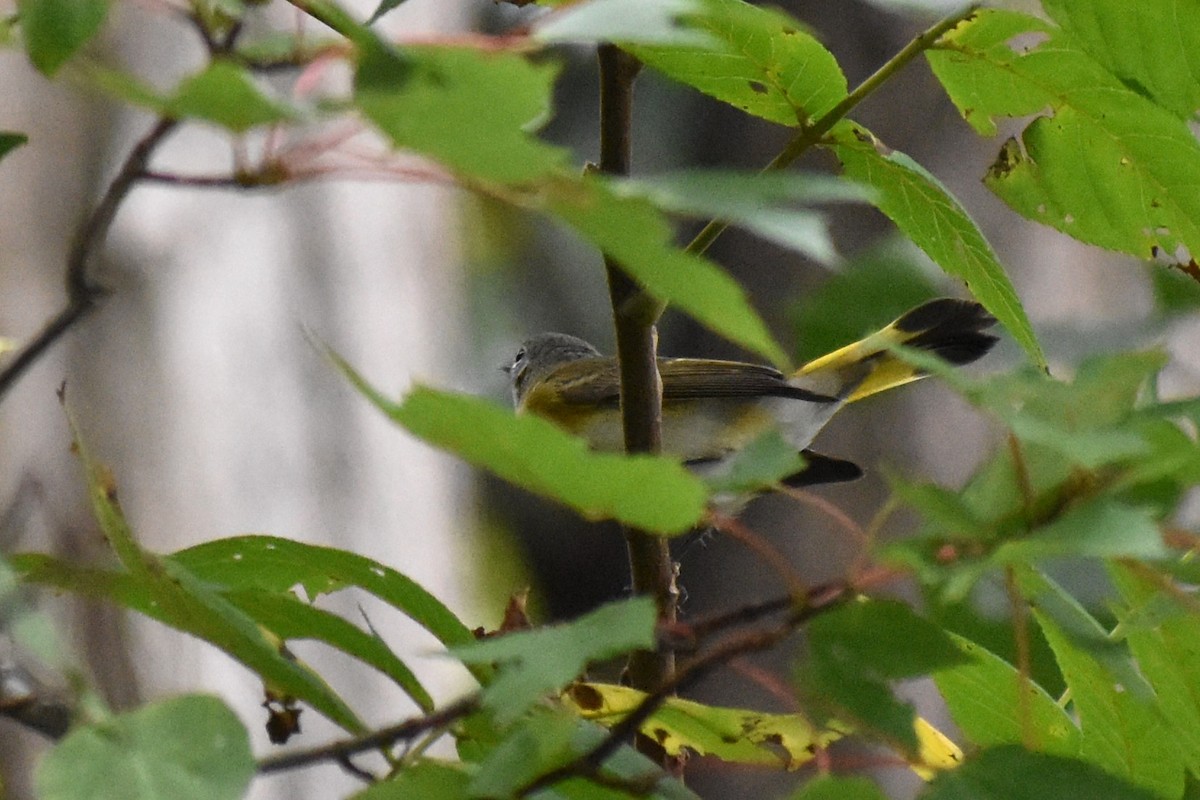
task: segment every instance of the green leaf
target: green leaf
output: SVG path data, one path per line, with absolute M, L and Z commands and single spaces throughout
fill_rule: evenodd
M 15 149 L 27 143 L 28 139 L 27 135 L 20 133 L 4 131 L 0 131 L 0 158 L 2 158 Z
M 109 6 L 107 0 L 16 0 L 23 37 L 30 60 L 39 71 L 51 77 L 82 47 L 99 31 L 106 18 Z
M 694 527 L 703 515 L 707 493 L 703 484 L 676 461 L 665 457 L 599 453 L 589 450 L 583 440 L 569 435 L 543 419 L 530 415 L 517 415 L 482 399 L 417 387 L 399 405 L 385 398 L 367 384 L 342 361 L 340 367 L 363 394 L 383 412 L 414 435 L 526 489 L 567 504 L 588 519 L 614 519 L 645 530 L 667 534 L 680 534 Z
M 1045 367 L 1045 357 L 1014 289 L 991 247 L 971 218 L 935 177 L 906 155 L 887 148 L 868 131 L 856 123 L 842 121 L 831 132 L 832 147 L 847 177 L 875 189 L 877 207 L 940 267 L 949 274 L 964 280 L 974 296 L 1000 321 L 1038 366 Z
M 502 667 L 498 676 L 484 691 L 483 703 L 494 712 L 500 724 L 513 721 L 544 695 L 555 692 L 578 676 L 589 662 L 655 646 L 656 609 L 652 599 L 641 597 L 626 601 L 609 603 L 569 623 L 503 635 L 454 648 L 452 653 L 466 663 L 501 662 Z
M 116 487 L 111 475 L 92 458 L 69 412 L 68 419 L 83 467 L 94 514 L 102 530 L 128 575 L 107 578 L 99 584 L 84 582 L 70 588 L 79 591 L 112 591 L 108 596 L 162 622 L 209 642 L 251 669 L 279 694 L 288 694 L 309 703 L 313 708 L 350 732 L 362 732 L 363 726 L 349 707 L 317 674 L 280 650 L 280 642 L 219 593 L 212 585 L 198 578 L 177 561 L 142 550 L 117 501 Z
M 205 70 L 182 81 L 176 89 L 167 109 L 174 116 L 197 119 L 210 122 L 237 133 L 241 133 L 257 126 L 292 120 L 296 113 L 288 106 L 264 95 L 244 68 L 225 61 L 218 60 L 211 63 Z
M 1165 316 L 1170 316 L 1194 313 L 1200 306 L 1200 280 L 1181 269 L 1152 267 L 1148 271 L 1151 279 L 1155 302 L 1155 310 Z
M 941 49 L 929 53 L 930 64 L 959 109 L 981 133 L 995 131 L 994 117 L 1048 113 L 1033 120 L 1018 140 L 1008 140 L 987 176 L 986 184 L 1017 212 L 1083 241 L 1145 259 L 1160 254 L 1183 263 L 1200 251 L 1200 197 L 1192 190 L 1200 181 L 1200 145 L 1184 120 L 1145 97 L 1146 87 L 1131 88 L 1093 59 L 1070 34 L 1039 20 L 1012 12 L 983 11 L 942 39 Z M 1128 39 L 1119 53 L 1112 53 L 1113 65 L 1132 65 L 1127 56 L 1138 46 Z M 1013 41 L 1032 32 L 1038 40 L 1035 46 L 1014 48 Z M 1162 65 L 1178 72 L 1176 60 Z M 1179 32 L 1162 31 L 1168 41 Z
M 966 658 L 950 638 L 937 626 L 919 617 L 905 604 L 893 601 L 861 601 L 846 604 L 813 620 L 807 627 L 809 658 L 802 668 L 798 681 L 800 690 L 807 704 L 883 736 L 908 753 L 916 753 L 919 745 L 913 707 L 896 700 L 887 684 L 891 681 L 921 676 L 946 666 L 962 663 Z
M 501 183 L 522 183 L 541 178 L 561 169 L 567 161 L 566 150 L 543 143 L 527 132 L 549 118 L 551 90 L 559 68 L 551 62 L 536 64 L 513 52 L 485 52 L 475 49 L 444 47 L 409 47 L 399 51 L 372 35 L 359 37 L 360 56 L 355 77 L 354 103 L 396 146 L 426 155 L 465 177 Z
M 714 493 L 727 492 L 738 494 L 752 493 L 776 485 L 783 479 L 801 471 L 806 463 L 803 456 L 776 431 L 769 431 L 754 440 L 722 464 L 719 472 L 705 474 L 704 478 Z
M 1195 79 L 1200 72 L 1200 6 L 1177 0 L 1142 0 L 1133 4 L 1122 0 L 1092 0 L 1082 3 L 1065 0 L 1043 0 L 1044 10 L 1093 58 L 1113 74 L 1126 86 L 1171 111 L 1184 120 L 1192 119 L 1200 107 L 1200 83 Z
M 425 760 L 405 767 L 386 780 L 374 784 L 368 788 L 351 796 L 352 800 L 414 800 L 418 798 L 433 800 L 466 800 L 472 772 L 463 765 Z
M 509 797 L 541 775 L 571 762 L 577 755 L 572 740 L 581 721 L 573 715 L 560 710 L 555 712 L 532 714 L 506 735 L 496 748 L 482 761 L 470 784 L 469 790 L 474 797 Z
M 1019 586 L 1033 607 L 1033 613 L 1057 659 L 1081 724 L 1080 756 L 1106 770 L 1165 797 L 1178 797 L 1183 791 L 1184 768 L 1174 734 L 1165 724 L 1153 701 L 1153 692 L 1125 649 L 1115 641 L 1076 602 L 1052 582 L 1026 569 L 1018 573 Z
M 619 196 L 645 198 L 660 209 L 706 219 L 717 218 L 750 231 L 765 239 L 827 264 L 838 260 L 823 216 L 819 211 L 793 206 L 837 202 L 867 202 L 871 198 L 867 190 L 841 180 L 817 176 L 782 173 L 756 174 L 709 170 L 694 170 L 612 182 L 615 191 Z
M 688 18 L 703 14 L 707 0 L 657 0 L 651 3 L 644 0 L 590 0 L 547 16 L 534 27 L 532 39 L 547 43 L 576 42 L 581 43 L 620 42 L 624 43 L 687 46 L 706 49 L 721 47 L 721 42 L 710 34 L 687 23 Z
M 1022 677 L 1015 668 L 981 646 L 964 638 L 949 634 L 970 662 L 939 669 L 932 676 L 956 723 L 974 745 L 985 747 L 1007 744 L 1031 744 L 1040 752 L 1064 756 L 1076 756 L 1079 752 L 1079 730 L 1066 712 L 1040 686 Z
M 894 244 L 854 255 L 814 291 L 807 291 L 792 311 L 799 347 L 799 360 L 807 361 L 828 353 L 877 329 L 879 320 L 897 318 L 903 313 L 939 295 L 938 289 L 912 258 L 903 253 Z
M 1118 610 L 1121 626 L 1141 673 L 1154 689 L 1159 707 L 1171 728 L 1181 753 L 1193 773 L 1200 771 L 1200 620 L 1193 609 L 1163 590 L 1162 585 L 1136 566 L 1112 562 L 1108 570 L 1124 601 L 1125 607 Z M 1164 610 L 1148 620 L 1143 617 L 1154 606 L 1164 606 Z
M 153 703 L 128 713 L 80 726 L 72 731 L 39 765 L 36 775 L 37 793 L 44 800 L 190 800 L 236 800 L 243 796 L 256 770 L 246 730 L 232 711 L 217 698 L 193 695 Z
M 1157 520 L 1150 509 L 1128 507 L 1112 497 L 1101 497 L 1070 509 L 1049 523 L 1037 528 L 1030 537 L 1005 542 L 996 552 L 994 558 L 999 563 L 1031 563 L 1037 560 L 1053 557 L 1072 556 L 1102 558 L 1120 558 L 1161 559 L 1169 556 L 1170 552 L 1164 544 Z
M 847 93 L 846 80 L 835 58 L 798 22 L 779 11 L 758 7 L 739 0 L 705 0 L 700 13 L 681 15 L 680 24 L 718 39 L 719 46 L 701 47 L 626 46 L 640 61 L 672 78 L 753 115 L 788 126 L 804 125 L 833 108 Z
M 807 783 L 802 789 L 790 796 L 789 800 L 887 800 L 886 796 L 878 786 L 868 778 L 822 775 Z
M 287 104 L 269 97 L 260 90 L 246 69 L 226 61 L 216 60 L 202 71 L 186 78 L 169 94 L 162 94 L 128 74 L 99 68 L 91 71 L 87 76 L 98 88 L 127 102 L 173 118 L 203 120 L 236 133 L 243 133 L 257 126 L 289 121 L 298 118 L 298 112 Z
M 434 710 L 435 702 L 408 666 L 374 633 L 365 632 L 341 617 L 303 602 L 288 593 L 276 594 L 258 591 L 240 591 L 228 594 L 229 600 L 238 608 L 279 637 L 290 642 L 304 639 L 322 642 L 376 669 L 388 677 L 412 699 L 421 710 L 428 713 Z
M 280 593 L 300 584 L 310 600 L 320 595 L 353 586 L 369 592 L 414 620 L 448 647 L 475 640 L 469 628 L 439 600 L 410 578 L 379 562 L 347 551 L 270 536 L 240 536 L 206 542 L 171 556 L 203 580 L 231 590 L 257 589 Z
M 619 263 L 621 268 L 653 296 L 677 307 L 711 330 L 735 343 L 764 356 L 785 371 L 789 371 L 787 358 L 747 299 L 744 289 L 715 263 L 674 247 L 671 227 L 659 211 L 642 198 L 619 196 L 612 183 L 597 175 L 574 181 L 562 180 L 545 183 L 540 200 L 542 210 L 557 216 Z
M 1033 753 L 1016 746 L 1007 745 L 988 749 L 971 758 L 959 769 L 941 773 L 922 796 L 921 800 L 1056 800 L 1161 800 L 1165 796 L 1127 782 L 1100 768 L 1079 760 L 1041 753 Z

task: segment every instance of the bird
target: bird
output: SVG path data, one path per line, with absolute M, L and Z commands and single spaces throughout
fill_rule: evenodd
M 853 462 L 815 453 L 809 447 L 816 435 L 843 406 L 925 376 L 889 348 L 896 344 L 932 353 L 953 365 L 965 365 L 985 356 L 999 339 L 987 331 L 997 320 L 975 301 L 939 297 L 915 307 L 875 333 L 806 363 L 789 376 L 770 366 L 749 362 L 696 358 L 658 358 L 662 390 L 661 450 L 699 473 L 719 467 L 764 433 L 773 430 L 805 457 L 807 468 L 783 480 L 792 486 L 851 480 L 863 473 Z M 615 357 L 603 355 L 587 341 L 567 334 L 548 332 L 526 339 L 507 368 L 516 412 L 536 415 L 585 440 L 594 450 L 615 452 L 623 449 L 618 366 Z

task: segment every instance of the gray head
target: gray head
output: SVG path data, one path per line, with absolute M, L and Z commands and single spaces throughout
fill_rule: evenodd
M 525 341 L 517 352 L 511 365 L 505 368 L 510 377 L 514 403 L 519 406 L 527 390 L 562 364 L 580 359 L 600 357 L 599 351 L 586 341 L 566 334 L 549 332 L 540 334 Z

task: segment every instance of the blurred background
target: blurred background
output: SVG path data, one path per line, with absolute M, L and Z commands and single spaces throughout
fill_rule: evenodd
M 504 366 L 522 338 L 547 328 L 583 336 L 610 353 L 613 340 L 601 259 L 558 228 L 447 187 L 369 179 L 251 192 L 142 185 L 126 202 L 94 270 L 111 294 L 0 403 L 0 548 L 5 552 L 44 550 L 87 563 L 109 563 L 104 542 L 91 518 L 56 391 L 65 381 L 67 398 L 97 457 L 113 469 L 127 514 L 147 547 L 164 552 L 239 533 L 267 533 L 351 549 L 395 566 L 438 595 L 470 625 L 497 626 L 506 596 L 530 584 L 540 620 L 573 616 L 627 591 L 626 562 L 618 533 L 478 474 L 410 439 L 355 394 L 306 339 L 308 330 L 340 352 L 379 388 L 396 395 L 415 380 L 509 401 Z M 1164 388 L 1194 386 L 1194 324 L 1148 325 L 1154 297 L 1143 267 L 1022 221 L 993 198 L 979 181 L 1002 141 L 981 141 L 963 124 L 919 59 L 853 116 L 936 174 L 974 215 L 1009 270 L 1057 371 L 1065 372 L 1087 352 L 1169 340 L 1181 360 Z M 73 231 L 151 119 L 35 73 L 18 51 L 0 50 L 0 129 L 27 132 L 31 142 L 0 163 L 0 336 L 31 336 L 63 303 L 62 272 Z M 926 381 L 850 408 L 817 441 L 818 450 L 859 462 L 868 472 L 859 482 L 813 490 L 859 525 L 867 525 L 888 495 L 882 466 L 957 486 L 994 442 L 988 425 L 946 389 Z M 38 595 L 96 686 L 118 709 L 175 691 L 217 691 L 244 715 L 260 754 L 269 748 L 261 727 L 261 685 L 222 655 L 171 631 L 97 605 Z M 789 133 L 646 73 L 637 87 L 635 170 L 645 174 L 691 165 L 757 169 L 774 157 Z M 804 354 L 806 311 L 820 301 L 831 271 L 737 231 L 729 231 L 710 253 L 740 279 L 784 346 Z M 777 4 L 808 24 L 840 60 L 852 87 L 935 19 L 931 6 L 842 0 L 791 0 Z M 870 269 L 883 304 L 930 292 L 962 295 L 870 209 L 843 205 L 829 211 L 844 270 Z M 101 46 L 106 56 L 165 87 L 202 64 L 203 50 L 165 1 L 116 4 Z M 757 501 L 743 519 L 815 582 L 843 576 L 862 546 L 833 515 L 785 497 Z M 777 595 L 784 589 L 774 573 L 737 543 L 717 536 L 680 545 L 685 617 Z M 565 48 L 552 55 L 564 69 L 546 138 L 574 149 L 578 164 L 597 157 L 596 60 L 588 48 Z M 383 20 L 397 37 L 514 29 L 541 12 L 480 0 L 410 0 Z M 358 620 L 360 602 L 369 619 L 445 700 L 469 684 L 432 656 L 433 640 L 359 597 L 337 597 L 327 605 Z M 301 650 L 372 723 L 391 722 L 413 713 L 384 682 L 324 652 Z M 232 168 L 226 137 L 194 124 L 176 133 L 153 162 L 158 171 L 220 175 Z M 699 689 L 705 700 L 786 709 L 758 671 L 787 676 L 787 650 L 729 671 Z M 688 780 L 704 797 L 778 796 L 796 784 L 797 777 L 696 762 Z M 37 736 L 0 719 L 0 769 L 11 798 L 29 797 L 29 759 L 47 746 Z M 332 766 L 256 781 L 254 797 L 326 798 L 355 785 Z M 668 312 L 659 330 L 664 354 L 745 357 L 683 316 Z M 1007 341 L 975 370 L 1006 370 L 1022 358 Z M 321 743 L 335 732 L 307 713 L 303 743 Z M 291 26 L 295 12 L 277 2 L 261 12 L 272 25 Z M 882 772 L 899 798 L 915 786 L 903 769 Z M 940 712 L 923 686 L 911 693 L 935 721 Z M 800 168 L 827 171 L 837 166 L 819 153 Z M 890 321 L 891 307 L 868 327 Z M 903 518 L 885 531 L 903 533 Z

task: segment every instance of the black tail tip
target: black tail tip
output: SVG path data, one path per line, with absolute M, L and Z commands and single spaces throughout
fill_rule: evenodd
M 907 333 L 919 333 L 936 329 L 978 331 L 996 324 L 996 319 L 976 301 L 947 298 L 938 298 L 927 302 L 907 312 L 894 322 L 896 328 Z
M 999 338 L 983 331 L 997 322 L 978 302 L 948 298 L 940 298 L 928 302 L 906 313 L 893 324 L 902 332 L 915 334 L 904 344 L 932 352 L 952 364 L 961 365 L 970 363 L 987 354 Z

